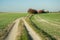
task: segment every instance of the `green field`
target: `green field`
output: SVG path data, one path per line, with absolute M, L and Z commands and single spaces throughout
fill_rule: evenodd
M 12 23 L 15 19 L 28 15 L 25 13 L 0 13 L 0 30 L 3 30 L 6 26 L 7 28 L 8 24 Z
M 37 14 L 33 16 L 32 17 L 31 19 L 34 24 L 35 22 L 35 26 L 36 24 L 38 28 L 43 30 L 45 32 L 53 37 L 54 37 L 58 40 L 60 39 L 60 13 L 47 13 L 45 14 Z
M 12 22 L 18 18 L 25 17 L 26 16 L 25 20 L 27 21 L 27 24 L 28 22 L 31 27 L 31 29 L 32 27 L 34 31 L 35 30 L 39 35 L 40 36 L 44 39 L 42 40 L 47 40 L 47 38 L 51 37 L 52 38 L 48 40 L 56 40 L 55 39 L 59 40 L 60 38 L 60 13 L 47 13 L 39 14 L 35 14 L 30 18 L 29 14 L 30 15 L 31 14 L 23 13 L 0 13 L 0 34 L 1 36 L 1 31 L 5 31 L 4 30 L 7 26 L 8 28 L 8 25 L 12 23 Z M 20 38 L 17 40 L 30 40 L 31 39 L 29 33 L 28 35 L 28 30 L 26 30 L 26 29 L 23 24 L 23 27 L 22 24 L 24 22 L 21 21 L 19 25 L 19 29 L 17 29 L 22 31 L 21 37 L 20 34 L 18 38 Z M 2 33 L 3 36 L 3 33 L 6 34 L 3 32 Z M 27 17 L 27 15 L 28 15 L 28 16 Z M 21 27 L 21 28 L 20 29 L 20 27 Z

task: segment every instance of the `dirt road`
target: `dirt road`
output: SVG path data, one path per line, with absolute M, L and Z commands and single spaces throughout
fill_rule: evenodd
M 20 19 L 16 19 L 18 20 L 15 20 L 15 24 L 10 32 L 5 40 L 16 40 L 16 36 L 18 35 L 18 26 Z
M 22 19 L 25 25 L 25 26 L 27 29 L 30 35 L 33 39 L 34 40 L 42 40 L 39 35 L 35 32 L 25 20 L 26 19 Z
M 15 22 L 15 24 L 12 29 L 8 35 L 5 39 L 6 40 L 16 40 L 16 38 L 18 34 L 18 26 L 20 19 L 17 19 Z M 40 38 L 40 37 L 30 26 L 25 20 L 24 18 L 21 18 L 23 21 L 26 28 L 29 32 L 29 34 L 33 39 L 34 40 L 42 40 L 42 38 Z

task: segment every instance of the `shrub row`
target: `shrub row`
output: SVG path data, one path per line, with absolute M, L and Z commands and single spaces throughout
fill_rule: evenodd
M 29 8 L 31 9 L 28 9 L 28 13 L 32 14 L 33 12 L 33 14 L 44 13 L 48 13 L 50 11 L 40 10 L 38 11 L 34 9 Z

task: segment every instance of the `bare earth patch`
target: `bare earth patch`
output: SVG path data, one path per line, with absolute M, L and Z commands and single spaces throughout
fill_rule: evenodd
M 15 24 L 10 32 L 5 40 L 16 40 L 16 36 L 18 35 L 18 28 L 19 20 L 21 19 L 17 19 L 16 21 L 15 19 Z

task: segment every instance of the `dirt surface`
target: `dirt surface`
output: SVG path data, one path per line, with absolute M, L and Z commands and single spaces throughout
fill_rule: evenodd
M 17 19 L 16 21 L 15 19 L 15 24 L 12 29 L 9 33 L 6 39 L 4 40 L 16 40 L 16 36 L 18 35 L 18 28 L 19 20 L 21 19 Z
M 34 40 L 42 40 L 39 35 L 35 32 L 25 20 L 26 19 L 22 19 L 30 35 L 33 39 Z
M 5 40 L 16 40 L 16 38 L 18 34 L 18 26 L 20 19 L 22 19 L 27 30 L 28 30 L 29 34 L 33 39 L 34 40 L 42 40 L 42 38 L 35 32 L 25 20 L 24 18 L 20 18 L 14 21 L 15 23 L 15 24 L 12 29 L 9 33 L 7 37 L 6 36 Z

